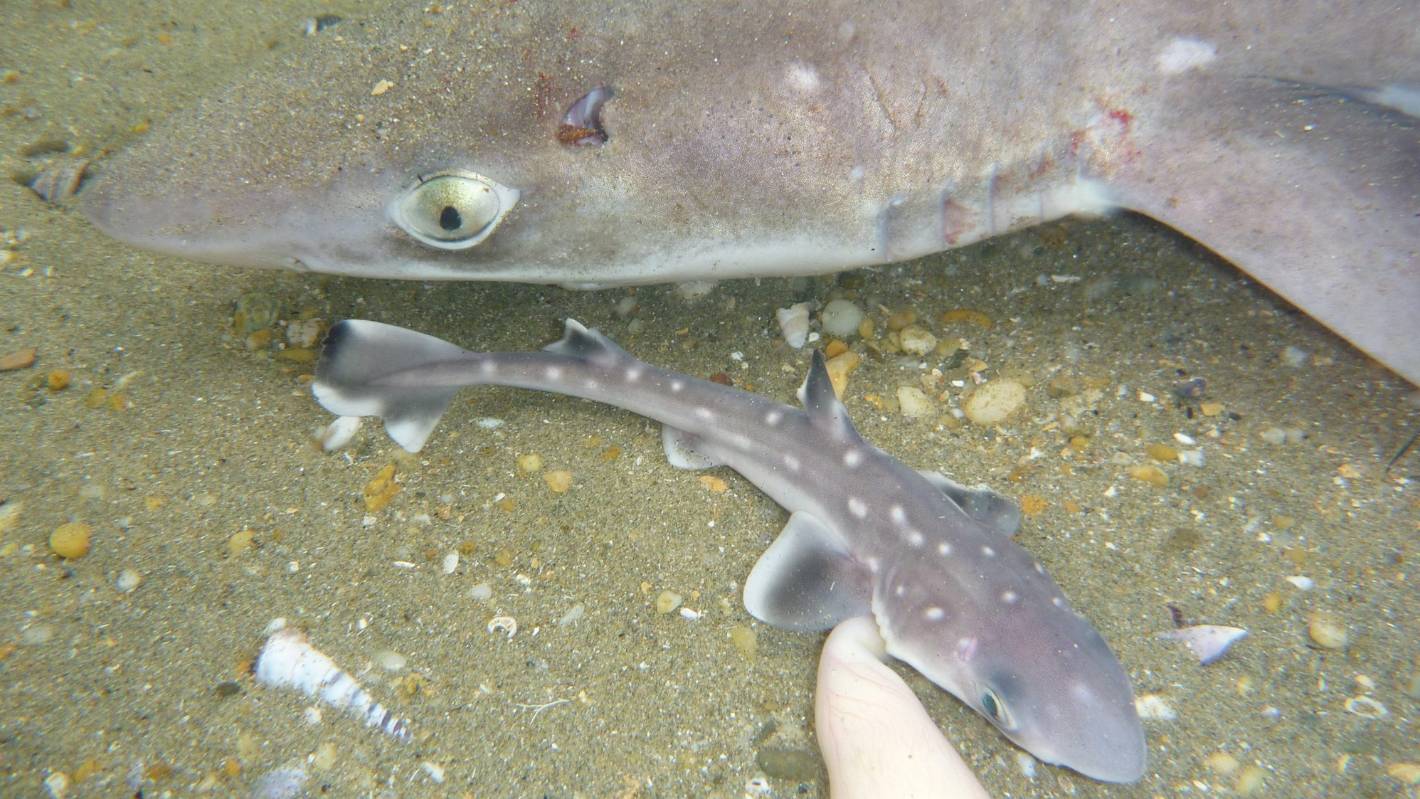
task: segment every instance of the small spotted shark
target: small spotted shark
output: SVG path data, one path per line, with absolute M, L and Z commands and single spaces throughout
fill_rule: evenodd
M 1420 4 L 1411 0 L 1248 0 L 1244 2 L 993 0 L 680 0 L 429 3 L 395 0 L 381 10 L 274 52 L 233 87 L 154 127 L 155 134 L 113 159 L 80 195 L 85 213 L 102 231 L 133 244 L 198 260 L 385 278 L 538 282 L 582 287 L 818 273 L 907 260 L 1072 214 L 1127 210 L 1153 217 L 1216 252 L 1412 382 L 1420 378 L 1420 140 Z
M 391 438 L 408 451 L 421 449 L 456 391 L 468 385 L 501 385 L 553 392 L 613 405 L 662 422 L 664 448 L 672 465 L 684 468 L 730 466 L 791 512 L 786 527 L 753 568 L 744 587 L 744 605 L 753 616 L 777 628 L 807 632 L 828 630 L 847 618 L 872 616 L 890 653 L 963 701 L 1036 757 L 1103 781 L 1133 782 L 1145 772 L 1146 744 L 1127 675 L 1099 633 L 1071 607 L 1040 563 L 1010 539 L 1021 518 L 1015 504 L 985 488 L 966 488 L 937 473 L 915 471 L 861 438 L 836 395 L 819 351 L 799 392 L 802 409 L 727 386 L 661 369 L 636 359 L 602 334 L 568 319 L 563 338 L 539 352 L 478 353 L 422 333 L 371 321 L 347 320 L 331 328 L 317 369 L 313 392 L 320 405 L 339 416 L 380 416 Z

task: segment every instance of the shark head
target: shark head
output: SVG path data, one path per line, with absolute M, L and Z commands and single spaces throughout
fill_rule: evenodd
M 1146 760 L 1146 744 L 1127 675 L 1099 633 L 1067 604 L 1058 588 L 1027 553 L 1001 537 L 997 542 L 979 545 L 973 553 L 960 544 L 950 557 L 980 559 L 980 567 L 948 574 L 934 567 L 931 557 L 903 563 L 890 571 L 875 593 L 873 607 L 891 654 L 907 663 L 991 721 L 1003 734 L 1043 761 L 1070 768 L 1092 778 L 1110 782 L 1134 782 L 1142 776 Z
M 671 52 L 641 29 L 654 21 L 590 7 L 577 12 L 555 4 L 519 4 L 494 11 L 451 7 L 433 17 L 412 6 L 372 23 L 340 25 L 338 37 L 324 34 L 218 97 L 210 98 L 111 162 L 82 196 L 84 213 L 105 233 L 143 248 L 218 263 L 383 277 L 551 282 L 585 286 L 763 274 L 783 261 L 814 262 L 817 272 L 874 261 L 871 212 L 844 190 L 853 167 L 844 137 L 831 135 L 841 103 L 815 95 L 826 82 L 779 50 L 764 64 L 741 63 L 684 47 Z M 689 18 L 710 11 L 667 8 L 664 24 L 712 33 L 724 22 Z M 767 71 L 778 77 L 746 95 L 747 73 Z M 816 30 L 815 47 L 831 48 L 834 35 Z M 816 118 L 798 111 L 813 100 L 822 107 Z M 788 195 L 803 212 L 784 206 Z

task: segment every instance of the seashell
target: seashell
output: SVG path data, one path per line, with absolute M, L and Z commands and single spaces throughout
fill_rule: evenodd
M 69 157 L 56 157 L 44 165 L 26 184 L 35 194 L 48 203 L 57 205 L 77 193 L 85 177 L 87 169 L 91 163 L 89 159 Z
M 256 682 L 266 687 L 292 688 L 329 706 L 345 712 L 404 742 L 412 740 L 406 721 L 394 717 L 392 713 L 374 701 L 370 696 L 349 674 L 342 670 L 326 655 L 313 647 L 302 631 L 287 627 L 275 631 L 268 637 L 253 667 Z
M 801 349 L 807 341 L 809 330 L 809 310 L 810 304 L 806 302 L 802 302 L 776 310 L 776 318 L 780 326 L 785 342 L 795 349 Z
M 1247 635 L 1247 631 L 1241 628 L 1217 625 L 1196 625 L 1162 633 L 1158 637 L 1183 641 L 1188 648 L 1199 660 L 1202 665 L 1207 665 L 1219 659 L 1235 641 L 1239 640 Z

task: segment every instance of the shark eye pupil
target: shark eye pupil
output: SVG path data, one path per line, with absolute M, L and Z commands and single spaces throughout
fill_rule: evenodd
M 980 700 L 983 712 L 993 720 L 1000 720 L 1000 707 L 998 701 L 993 692 L 987 690 L 982 695 Z
M 445 205 L 440 214 L 439 223 L 440 227 L 447 231 L 454 231 L 462 226 L 461 216 L 457 209 L 450 205 Z
M 428 247 L 444 250 L 462 250 L 475 246 L 489 237 L 520 197 L 519 191 L 476 173 L 460 171 L 447 171 L 419 178 L 417 182 L 393 199 L 386 209 L 389 220 L 415 240 Z

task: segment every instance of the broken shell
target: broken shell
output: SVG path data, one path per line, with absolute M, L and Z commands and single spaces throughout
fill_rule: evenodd
M 412 739 L 405 720 L 399 719 L 379 704 L 347 673 L 342 670 L 327 656 L 312 646 L 303 632 L 287 627 L 274 631 L 264 645 L 252 669 L 257 683 L 266 687 L 292 688 L 327 705 L 347 713 L 404 742 Z
M 490 633 L 505 633 L 509 639 L 514 636 L 518 629 L 518 624 L 515 618 L 508 616 L 496 616 L 489 621 L 487 625 L 487 631 Z
M 801 349 L 807 341 L 809 330 L 809 310 L 810 304 L 806 302 L 802 302 L 776 310 L 776 318 L 780 326 L 785 342 L 795 349 Z
M 84 179 L 90 161 L 86 159 L 61 156 L 54 159 L 43 166 L 26 184 L 33 192 L 47 203 L 58 204 L 76 194 Z
M 1159 637 L 1183 641 L 1188 648 L 1199 660 L 1202 665 L 1208 665 L 1222 657 L 1233 643 L 1247 635 L 1247 631 L 1241 628 L 1216 625 L 1195 625 L 1161 633 Z
M 1351 713 L 1367 719 L 1379 719 L 1388 715 L 1388 710 L 1384 705 L 1368 696 L 1356 696 L 1347 699 L 1345 703 L 1346 710 Z

